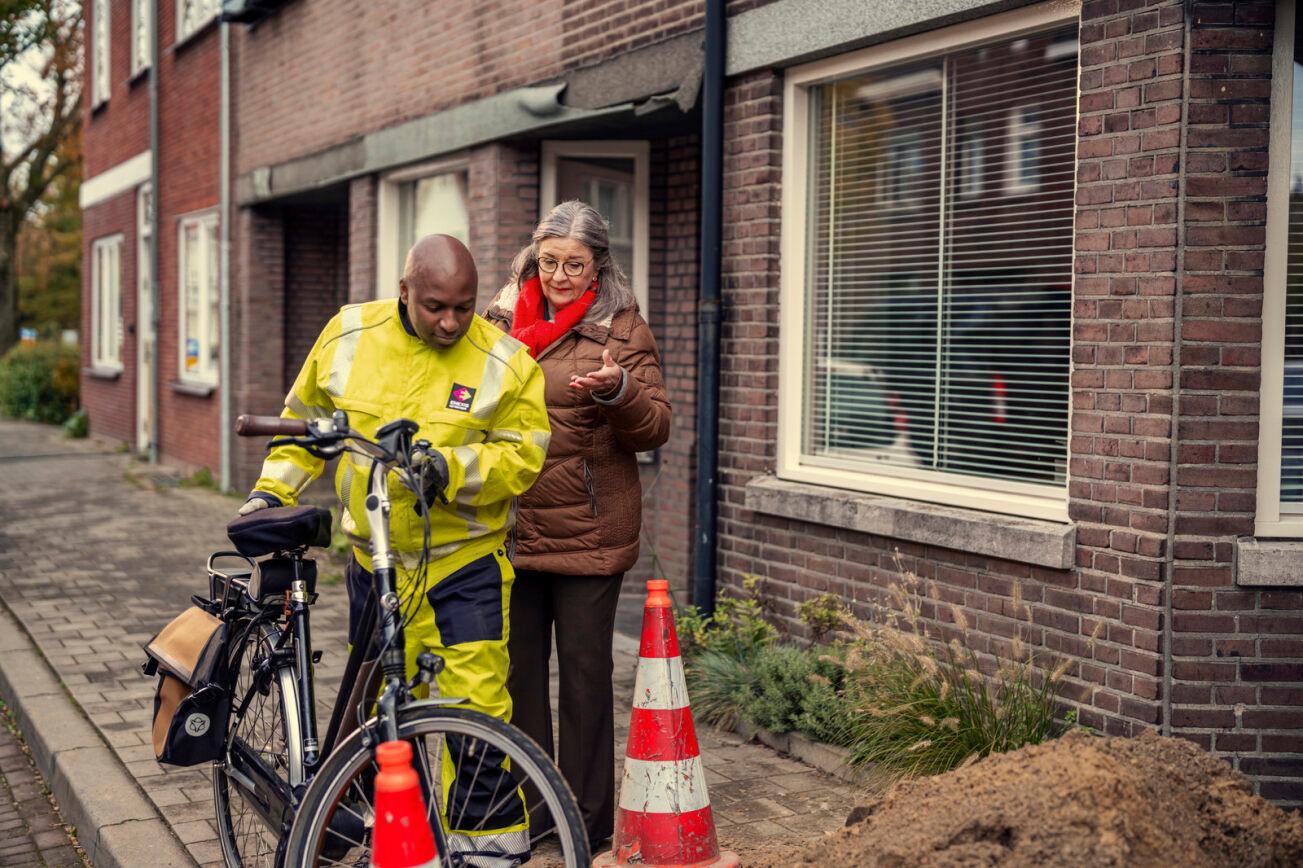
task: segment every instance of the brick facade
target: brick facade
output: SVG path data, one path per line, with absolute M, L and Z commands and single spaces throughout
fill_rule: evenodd
M 216 211 L 219 200 L 219 140 L 218 133 L 219 59 L 216 27 L 206 27 L 179 45 L 175 44 L 175 4 L 160 4 L 158 75 L 160 146 L 154 157 L 159 168 L 159 188 L 155 200 L 159 210 L 158 261 L 158 331 L 154 360 L 159 380 L 157 415 L 160 454 L 189 467 L 206 467 L 215 474 L 221 462 L 215 433 L 219 419 L 218 393 L 192 394 L 174 387 L 180 368 L 178 285 L 178 220 L 183 216 Z M 136 340 L 147 325 L 137 321 L 137 187 L 85 209 L 84 262 L 88 263 L 94 239 L 122 231 L 123 374 L 113 381 L 84 374 L 81 387 L 93 432 L 136 445 Z M 92 112 L 86 87 L 83 121 L 86 178 L 91 178 L 149 149 L 149 111 L 148 74 L 130 76 L 130 5 L 111 4 L 110 93 L 109 101 Z M 83 268 L 83 334 L 88 335 L 91 268 Z M 86 40 L 86 66 L 90 69 L 93 40 Z M 83 341 L 83 357 L 89 365 L 89 339 Z
M 1083 724 L 1113 735 L 1160 727 L 1218 753 L 1251 776 L 1262 793 L 1287 805 L 1303 804 L 1303 618 L 1300 592 L 1237 587 L 1232 562 L 1236 538 L 1254 534 L 1273 1 L 1212 2 L 1084 0 L 1080 20 L 1067 507 L 1076 536 L 1071 568 L 1057 569 L 763 513 L 747 506 L 748 483 L 775 472 L 777 460 L 780 299 L 781 259 L 784 74 L 775 68 L 749 72 L 728 81 L 725 106 L 724 283 L 719 452 L 719 581 L 725 593 L 755 574 L 777 622 L 798 635 L 797 605 L 819 593 L 834 591 L 866 616 L 904 571 L 921 578 L 929 595 L 923 614 L 938 637 L 956 635 L 955 610 L 972 626 L 970 641 L 987 658 L 1006 655 L 1015 636 L 1039 652 L 1070 659 L 1061 695 Z M 237 29 L 237 178 L 454 105 L 534 82 L 701 27 L 700 0 L 467 4 L 356 4 L 325 0 L 287 6 L 253 30 Z M 375 285 L 381 178 L 366 176 L 331 182 L 328 209 L 281 201 L 236 209 L 232 259 L 235 412 L 277 412 L 289 379 L 333 306 L 396 291 Z M 675 414 L 670 441 L 644 469 L 645 552 L 630 579 L 665 574 L 680 588 L 689 582 L 695 417 L 700 157 L 693 113 L 680 129 L 624 128 L 618 134 L 650 141 L 650 311 Z M 479 264 L 481 304 L 500 287 L 539 215 L 540 138 L 581 136 L 563 131 L 506 139 L 431 158 L 458 162 L 468 171 L 471 248 Z M 196 87 L 214 82 L 209 105 L 187 111 L 166 97 L 165 154 L 161 277 L 175 281 L 175 216 L 214 203 L 215 85 L 215 39 L 169 52 L 160 70 Z M 187 462 L 215 463 L 215 437 L 173 447 L 176 431 L 216 430 L 216 401 L 167 392 L 165 446 Z M 138 105 L 140 89 L 115 76 L 113 99 L 87 125 L 88 174 L 129 156 L 131 136 L 100 121 Z M 93 425 L 131 431 L 129 384 L 135 346 L 127 336 L 121 380 L 85 382 Z M 123 226 L 124 308 L 133 304 L 134 196 L 121 196 L 87 211 L 87 241 Z M 237 485 L 247 485 L 261 458 L 261 442 L 238 441 Z M 176 309 L 164 306 L 160 365 L 174 369 Z M 734 0 L 732 15 L 764 4 L 765 0 Z M 126 46 L 115 19 L 115 55 Z

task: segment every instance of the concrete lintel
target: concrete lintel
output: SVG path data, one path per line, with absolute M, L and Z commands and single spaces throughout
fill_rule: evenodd
M 1070 569 L 1074 563 L 1075 525 L 985 512 L 838 489 L 762 476 L 749 481 L 745 488 L 745 507 L 757 512 L 955 550 L 1058 569 Z
M 354 177 L 375 173 L 453 153 L 469 147 L 509 137 L 630 113 L 634 106 L 624 103 L 597 109 L 584 109 L 565 106 L 558 100 L 565 83 L 519 88 L 441 111 L 368 134 L 356 140 L 274 166 L 258 168 L 237 179 L 236 196 L 239 205 L 250 205 L 347 181 Z M 255 179 L 262 173 L 270 179 L 263 190 Z
M 1287 589 L 1303 590 L 1303 540 L 1261 539 L 1246 537 L 1235 540 L 1234 557 L 1234 575 L 1236 585 L 1250 587 L 1273 587 Z
M 728 21 L 727 75 L 736 75 L 759 69 L 791 66 L 908 35 L 1032 4 L 1035 0 L 919 0 L 908 3 L 866 3 L 861 0 L 822 0 L 818 4 L 804 0 L 777 0 L 732 17 Z

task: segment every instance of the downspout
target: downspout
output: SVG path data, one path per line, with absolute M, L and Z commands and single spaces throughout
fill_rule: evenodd
M 220 462 L 219 487 L 221 491 L 230 491 L 232 487 L 231 447 L 232 443 L 232 431 L 231 418 L 233 391 L 231 380 L 230 317 L 230 35 L 230 24 L 224 20 L 220 24 L 219 174 L 220 181 L 219 208 L 220 257 L 219 268 L 219 438 Z
M 159 47 L 159 4 L 156 0 L 152 5 L 150 34 L 151 46 L 149 78 L 149 131 L 151 162 L 151 211 L 150 218 L 151 232 L 150 275 L 151 318 L 148 327 L 151 331 L 152 349 L 151 381 L 147 386 L 151 391 L 151 402 L 149 444 L 149 462 L 157 465 L 160 457 L 160 439 L 161 361 L 159 357 L 161 312 L 160 235 L 160 216 L 161 204 L 160 172 L 159 93 L 158 76 L 160 60 Z M 143 387 L 138 381 L 137 388 Z
M 702 97 L 700 244 L 701 248 L 700 287 L 698 306 L 696 423 L 695 526 L 693 561 L 693 603 L 702 614 L 710 615 L 715 609 L 716 583 L 719 412 L 722 206 L 723 110 L 726 40 L 726 16 L 724 0 L 706 0 Z

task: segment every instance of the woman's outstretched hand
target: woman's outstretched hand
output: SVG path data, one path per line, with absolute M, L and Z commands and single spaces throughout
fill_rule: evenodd
M 622 376 L 622 369 L 615 362 L 610 354 L 609 350 L 603 349 L 603 367 L 582 376 L 572 375 L 569 384 L 571 388 L 586 390 L 591 394 L 603 396 L 613 392 L 620 387 Z

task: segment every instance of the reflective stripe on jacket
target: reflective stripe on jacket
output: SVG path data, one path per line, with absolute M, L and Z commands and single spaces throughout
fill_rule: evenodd
M 286 398 L 283 418 L 326 418 L 338 408 L 348 413 L 350 427 L 372 438 L 380 426 L 404 417 L 419 424 L 418 438 L 428 439 L 446 459 L 449 470 L 448 505 L 431 509 L 431 557 L 433 561 L 457 553 L 466 556 L 498 547 L 515 522 L 515 498 L 531 486 L 543 466 L 550 438 L 542 372 L 522 344 L 476 316 L 463 339 L 447 350 L 434 350 L 406 329 L 396 299 L 386 299 L 344 307 L 323 329 Z M 323 469 L 325 463 L 295 446 L 282 446 L 269 453 L 254 490 L 270 493 L 289 506 Z M 369 550 L 361 542 L 370 533 L 364 506 L 370 460 L 347 454 L 339 460 L 335 478 L 336 491 L 348 514 L 345 523 L 359 543 L 354 549 L 362 566 L 370 568 Z M 391 477 L 391 548 L 400 553 L 420 552 L 424 525 L 414 509 L 415 495 Z

